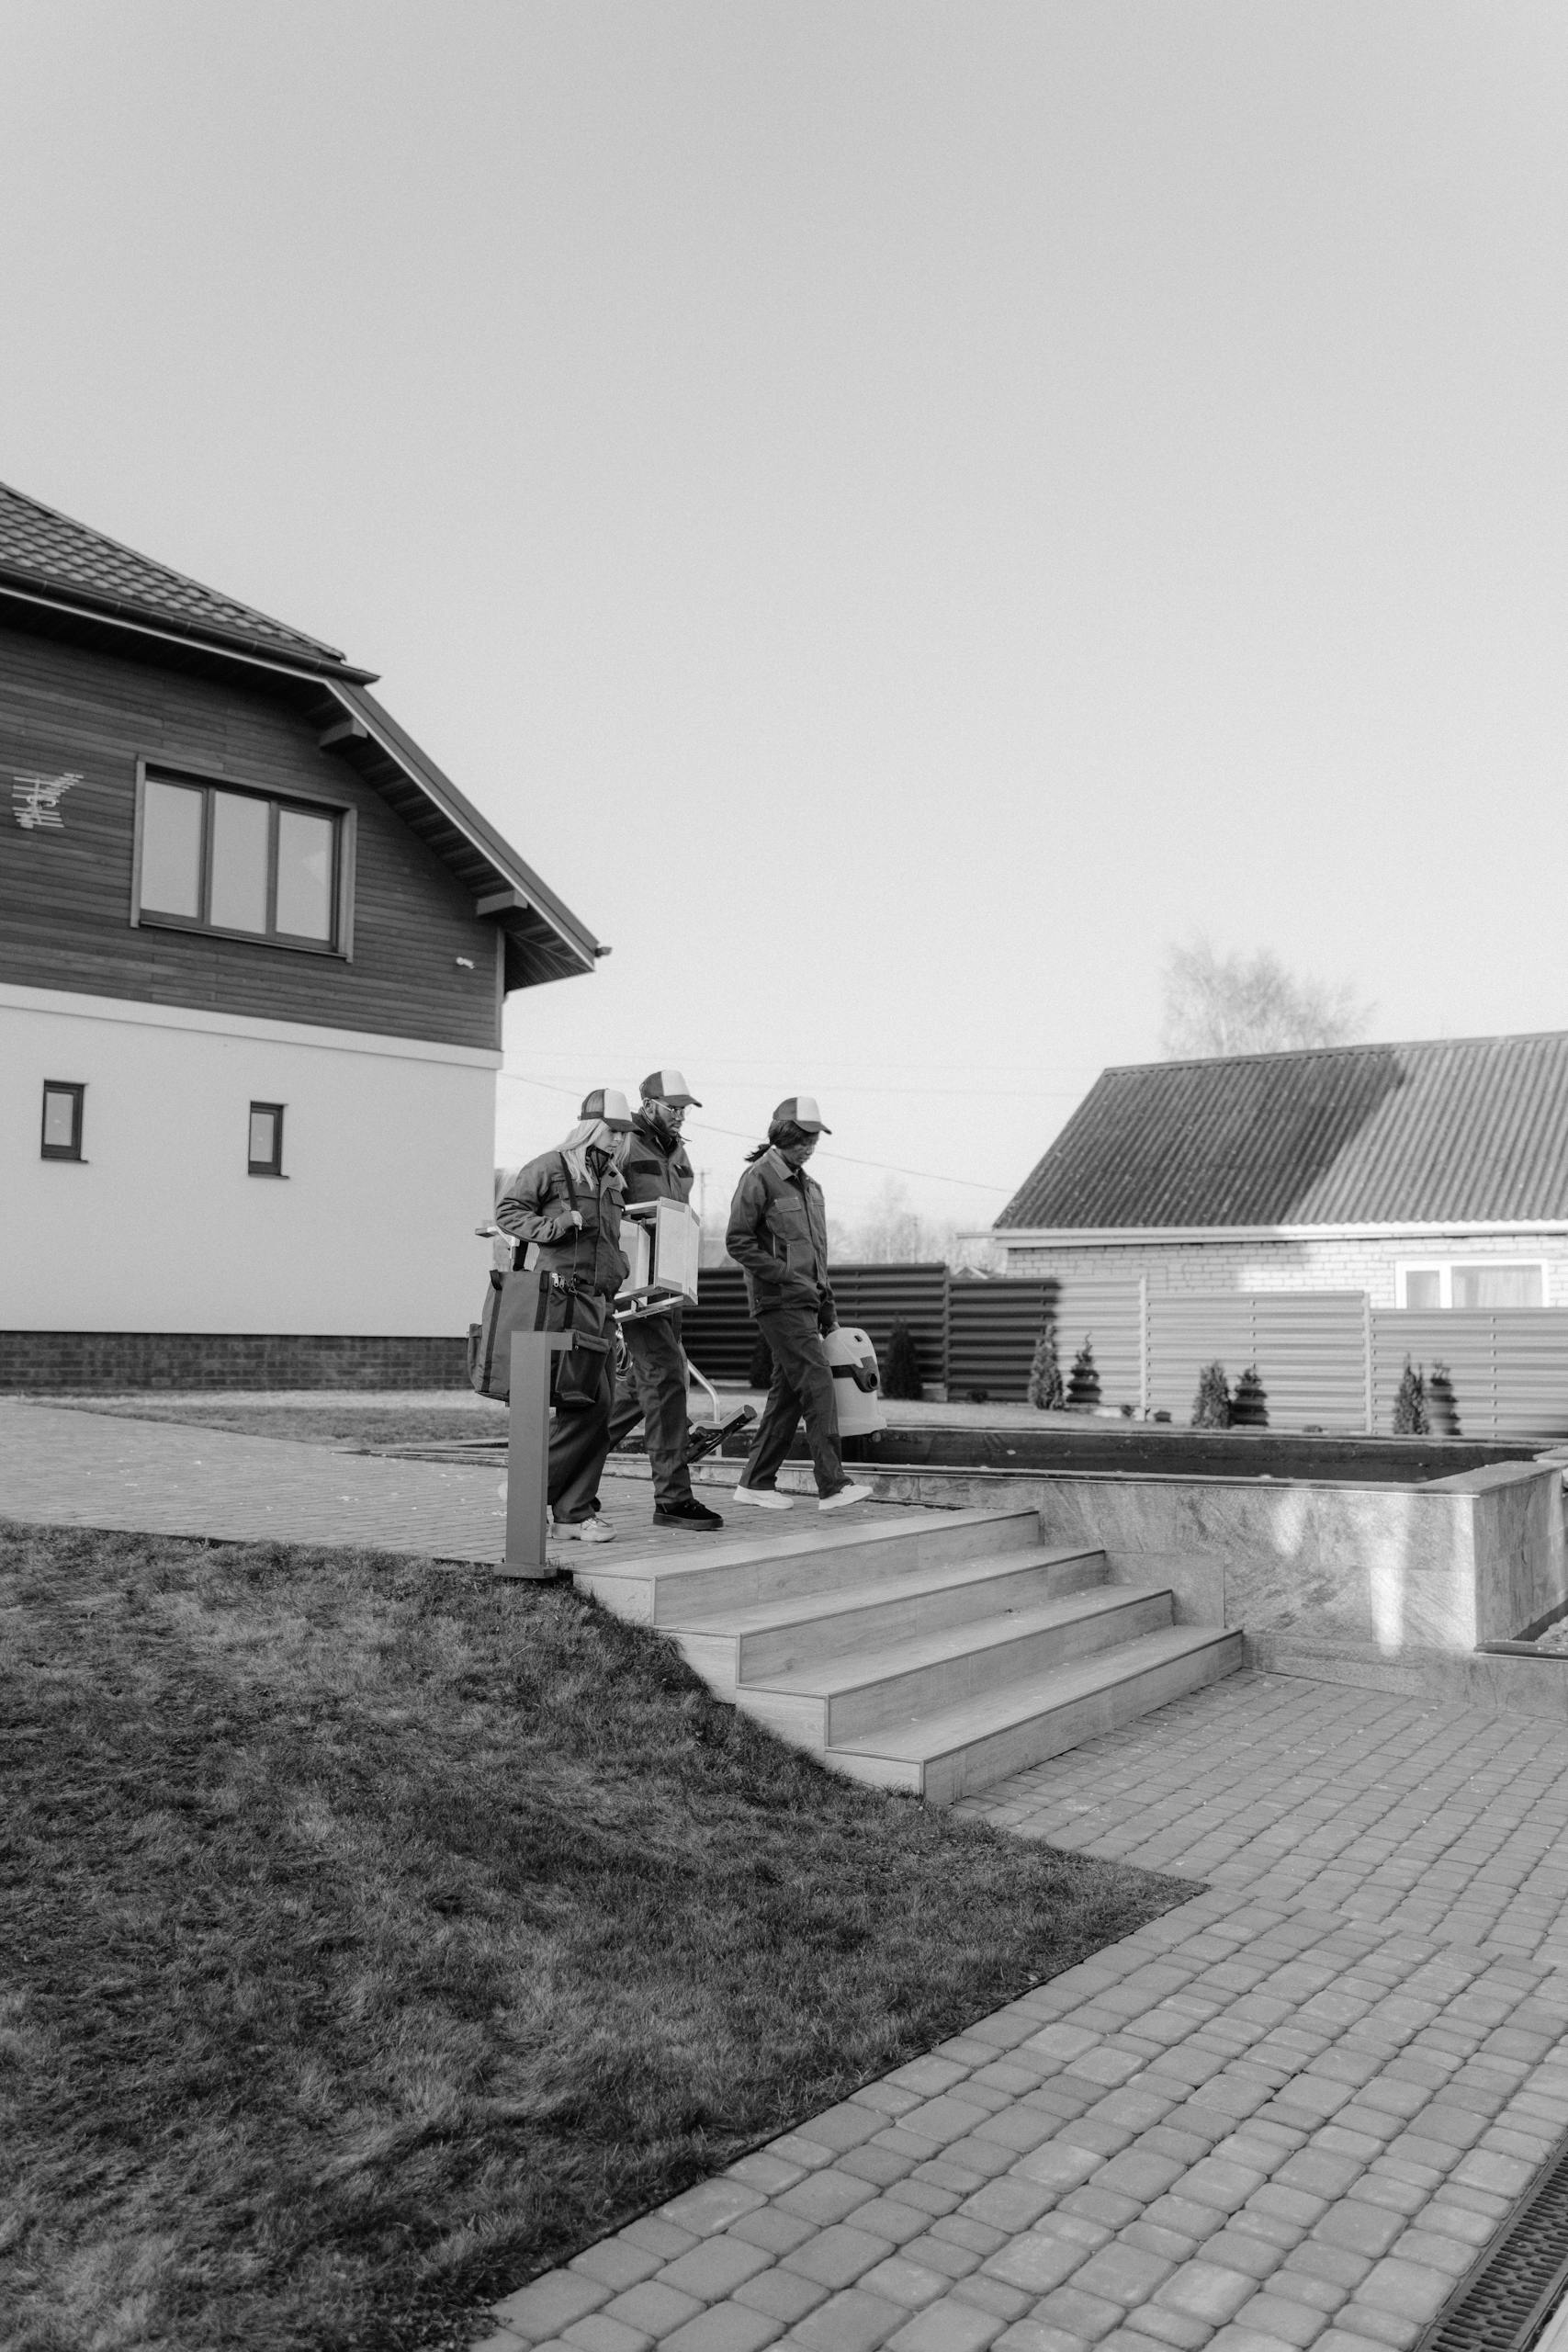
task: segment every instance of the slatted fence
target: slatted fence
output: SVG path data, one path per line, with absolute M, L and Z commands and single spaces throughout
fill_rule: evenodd
M 1317 1427 L 1328 1431 L 1366 1430 L 1368 1400 L 1366 1304 L 1363 1293 L 1263 1293 L 1203 1295 L 1152 1294 L 1148 1296 L 1146 1394 L 1149 1409 L 1168 1411 L 1174 1423 L 1189 1422 L 1201 1368 L 1216 1360 L 1224 1365 L 1233 1391 L 1240 1373 L 1256 1365 L 1265 1391 L 1268 1424 L 1277 1428 Z
M 1394 1400 L 1406 1358 L 1429 1375 L 1435 1364 L 1447 1366 L 1461 1435 L 1477 1439 L 1520 1435 L 1553 1439 L 1568 1436 L 1568 1311 L 1550 1309 L 1491 1310 L 1377 1310 L 1371 1315 L 1373 1425 L 1380 1433 L 1391 1430 Z
M 1141 1291 L 1137 1281 L 1099 1282 L 1043 1278 L 1030 1281 L 953 1280 L 948 1294 L 948 1394 L 957 1401 L 979 1394 L 996 1400 L 1021 1401 L 1025 1396 L 1033 1351 L 1047 1313 L 1053 1317 L 1064 1381 L 1081 1345 L 1090 1342 L 1103 1405 L 1140 1408 L 1142 1376 Z
M 894 1320 L 904 1319 L 912 1333 L 923 1383 L 940 1387 L 946 1382 L 948 1268 L 942 1263 L 872 1264 L 856 1263 L 829 1269 L 840 1320 L 866 1329 L 880 1358 L 885 1362 Z M 746 1380 L 758 1334 L 746 1306 L 744 1277 L 739 1268 L 727 1264 L 700 1270 L 698 1303 L 682 1310 L 682 1340 L 694 1363 L 712 1380 Z
M 1085 1337 L 1091 1341 L 1103 1405 L 1168 1412 L 1176 1425 L 1188 1424 L 1201 1367 L 1218 1360 L 1231 1381 L 1255 1364 L 1262 1381 L 1269 1426 L 1391 1433 L 1394 1398 L 1406 1356 L 1427 1372 L 1445 1363 L 1464 1437 L 1568 1436 L 1568 1311 L 1535 1309 L 1430 1311 L 1370 1310 L 1362 1293 L 1145 1294 L 1136 1282 L 955 1280 L 942 1264 L 853 1265 L 831 1269 L 840 1319 L 865 1328 L 885 1361 L 893 1321 L 900 1317 L 912 1329 L 924 1383 L 960 1401 L 974 1393 L 1006 1402 L 1024 1397 L 1033 1350 L 1046 1312 L 1053 1315 L 1064 1377 Z M 684 1335 L 694 1361 L 711 1379 L 748 1379 L 758 1333 L 747 1312 L 740 1270 L 724 1265 L 702 1270 L 699 1302 L 684 1311 Z

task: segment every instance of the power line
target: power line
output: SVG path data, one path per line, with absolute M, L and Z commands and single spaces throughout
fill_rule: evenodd
M 856 1081 L 838 1081 L 845 1094 L 998 1101 L 1021 1098 L 1079 1100 L 1083 1089 L 1051 1089 L 1030 1087 L 983 1089 L 933 1086 L 863 1084 Z M 508 1071 L 502 1074 L 525 1079 L 526 1073 Z M 547 1083 L 543 1080 L 529 1080 L 525 1082 Z
M 1010 1195 L 1016 1188 L 914 1169 L 899 1164 L 861 1159 L 820 1146 L 818 1156 L 852 1166 L 912 1177 L 921 1181 L 969 1189 L 976 1189 L 1005 1196 Z M 499 1077 L 578 1100 L 580 1091 L 502 1069 Z M 694 1121 L 691 1129 L 751 1144 L 756 1138 L 749 1134 L 722 1127 L 705 1121 Z
M 829 1057 L 816 1066 L 831 1069 L 922 1070 L 933 1069 L 958 1069 L 1000 1075 L 1011 1071 L 1099 1074 L 1101 1064 L 1071 1064 L 1033 1060 L 1009 1064 L 984 1064 L 964 1058 L 944 1061 L 927 1057 L 916 1061 L 902 1061 L 878 1057 L 861 1062 Z M 703 1068 L 742 1069 L 766 1075 L 776 1070 L 783 1057 L 775 1052 L 767 1058 L 703 1055 Z M 592 1049 L 575 1046 L 556 1048 L 534 1043 L 529 1048 L 531 1055 L 543 1058 L 565 1059 L 576 1063 L 592 1057 Z

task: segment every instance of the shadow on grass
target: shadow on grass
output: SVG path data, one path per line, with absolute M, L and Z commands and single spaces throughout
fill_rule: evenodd
M 611 1619 L 568 1590 L 521 1587 L 394 1555 L 0 1527 L 0 1901 L 7 1923 L 0 1951 L 0 2298 L 7 2352 L 430 2346 L 471 2341 L 475 2309 L 1197 1891 L 1194 1886 L 1055 1851 L 840 1781 L 711 1698 L 664 1640 Z

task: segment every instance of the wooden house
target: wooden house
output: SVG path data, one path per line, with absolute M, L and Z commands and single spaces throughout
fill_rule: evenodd
M 11 1386 L 450 1379 L 489 1263 L 472 1231 L 491 1209 L 495 1086 L 506 994 L 592 970 L 604 949 L 370 695 L 371 674 L 324 645 L 0 485 L 0 1380 Z

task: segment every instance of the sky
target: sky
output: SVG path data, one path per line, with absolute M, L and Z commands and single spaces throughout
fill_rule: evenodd
M 690 1140 L 717 1201 L 781 1097 L 815 1091 L 833 1133 L 814 1164 L 840 1216 L 869 1209 L 893 1170 L 932 1220 L 987 1225 L 1103 1067 L 1157 1056 L 1165 951 L 1197 934 L 1355 989 L 1386 1039 L 1568 1027 L 1561 899 L 1568 847 L 1563 619 L 1568 560 L 1568 15 L 1557 0 L 0 0 L 0 479 L 337 646 L 380 674 L 383 701 L 614 954 L 592 975 L 510 1001 L 497 1157 L 509 1165 L 559 1140 L 583 1091 L 676 1064 L 704 1101 Z

